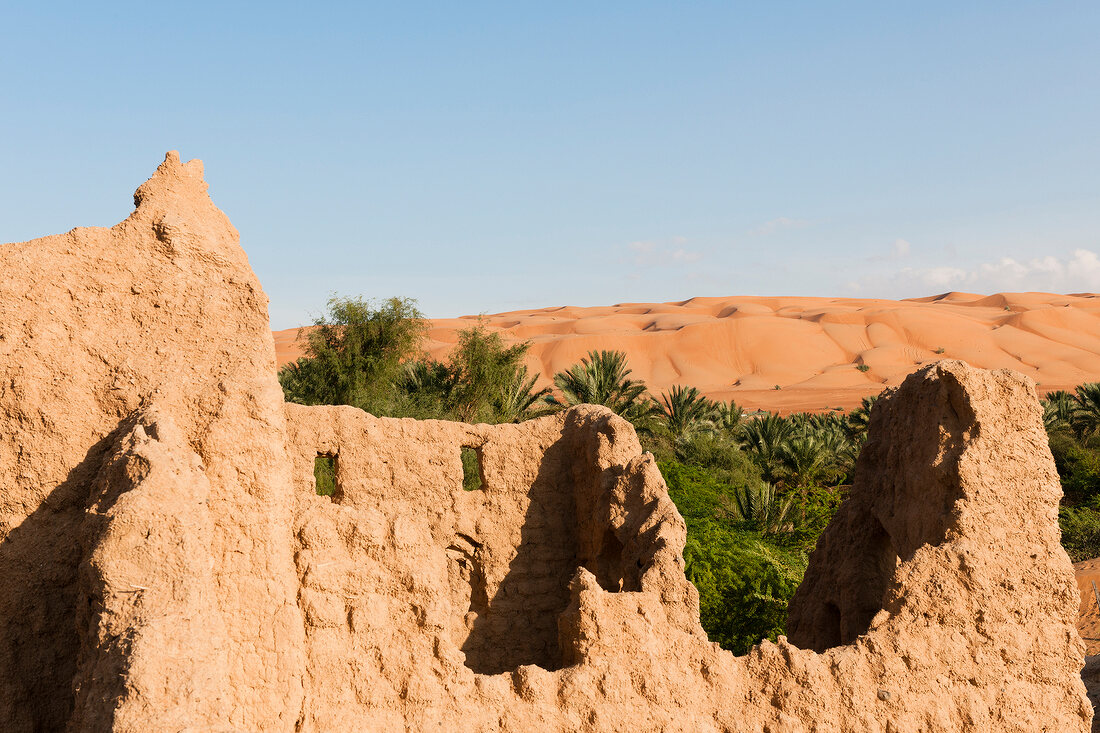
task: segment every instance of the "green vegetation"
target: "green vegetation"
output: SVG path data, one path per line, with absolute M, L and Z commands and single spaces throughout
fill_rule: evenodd
M 480 465 L 480 459 L 476 449 L 469 447 L 463 447 L 461 450 L 461 458 L 463 470 L 463 489 L 467 491 L 475 491 L 482 488 L 482 483 Z
M 625 353 L 617 351 L 591 351 L 586 357 L 566 371 L 557 373 L 554 377 L 554 382 L 569 405 L 584 404 L 596 404 L 605 406 L 634 423 L 644 422 L 652 413 L 652 404 L 645 397 L 646 387 L 643 382 L 628 378 L 631 371 L 627 366 Z
M 602 404 L 633 423 L 645 449 L 653 453 L 688 529 L 684 557 L 687 576 L 699 590 L 702 623 L 711 639 L 740 654 L 762 639 L 783 634 L 788 604 L 805 571 L 809 554 L 850 486 L 855 461 L 866 437 L 875 396 L 850 412 L 782 416 L 770 413 L 747 415 L 737 404 L 713 402 L 691 386 L 677 386 L 655 397 L 632 375 L 624 352 L 596 350 L 553 378 L 561 399 L 535 387 L 537 380 L 523 363 L 530 344 L 505 345 L 501 336 L 479 322 L 459 332 L 456 346 L 445 361 L 435 361 L 422 352 L 427 325 L 412 300 L 393 298 L 376 305 L 361 299 L 333 298 L 307 339 L 306 356 L 279 372 L 286 399 L 307 404 L 352 404 L 379 415 L 494 423 L 516 422 L 581 403 Z M 1044 422 L 1066 496 L 1060 514 L 1064 546 L 1074 560 L 1100 556 L 1100 383 L 1080 385 L 1075 392 L 1052 392 L 1043 402 Z M 464 489 L 475 490 L 482 486 L 477 449 L 463 448 Z M 335 492 L 335 461 L 320 455 L 315 465 L 318 493 Z
M 314 472 L 316 491 L 317 494 L 323 496 L 334 496 L 336 489 L 336 477 L 335 458 L 330 455 L 318 455 L 315 460 L 314 465 Z
M 316 320 L 306 339 L 305 356 L 280 370 L 279 379 L 288 400 L 308 405 L 331 404 L 354 405 L 374 414 L 391 414 L 396 411 L 401 400 L 396 386 L 405 369 L 406 362 L 417 353 L 428 326 L 413 300 L 392 298 L 377 306 L 360 298 L 334 298 L 328 302 L 328 314 Z
M 1088 383 L 1079 386 L 1074 393 L 1052 390 L 1042 402 L 1044 423 L 1048 434 L 1050 447 L 1061 479 L 1064 495 L 1059 517 L 1062 533 L 1062 544 L 1075 562 L 1100 556 L 1100 383 Z
M 353 405 L 378 416 L 432 418 L 494 423 L 519 421 L 550 410 L 549 389 L 535 390 L 536 377 L 529 374 L 523 362 L 530 344 L 524 343 L 506 346 L 498 333 L 488 331 L 481 322 L 458 332 L 458 342 L 445 363 L 432 360 L 422 350 L 429 326 L 411 299 L 391 298 L 377 305 L 364 299 L 333 297 L 328 303 L 328 313 L 314 322 L 316 327 L 305 336 L 305 356 L 279 370 L 279 379 L 287 400 L 309 405 Z

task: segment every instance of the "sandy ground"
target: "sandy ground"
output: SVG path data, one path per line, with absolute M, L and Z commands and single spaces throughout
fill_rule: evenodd
M 501 331 L 508 341 L 531 340 L 529 366 L 540 375 L 542 385 L 549 385 L 553 374 L 574 364 L 591 349 L 618 349 L 627 352 L 634 376 L 644 379 L 657 394 L 676 384 L 693 385 L 714 399 L 733 400 L 750 409 L 818 411 L 858 406 L 862 398 L 898 384 L 919 365 L 942 358 L 957 358 L 982 368 L 1012 368 L 1035 379 L 1042 393 L 1100 379 L 1100 295 L 1058 295 L 1039 293 L 1009 293 L 987 296 L 955 292 L 931 297 L 899 301 L 859 299 L 790 297 L 714 297 L 659 304 L 622 304 L 604 307 L 557 307 L 482 316 L 487 328 Z M 433 320 L 428 350 L 436 358 L 445 357 L 460 330 L 476 323 L 477 316 Z M 274 333 L 279 365 L 301 356 L 297 328 Z
M 1078 625 L 1079 631 L 1088 648 L 1087 655 L 1100 655 L 1100 597 L 1100 558 L 1075 563 L 1074 567 L 1078 586 L 1081 594 L 1081 601 Z

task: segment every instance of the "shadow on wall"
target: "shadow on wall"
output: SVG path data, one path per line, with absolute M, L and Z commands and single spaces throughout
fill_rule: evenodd
M 81 541 L 87 498 L 108 450 L 116 441 L 124 424 L 96 443 L 62 483 L 52 489 L 36 510 L 10 531 L 0 546 L 0 576 L 6 581 L 0 592 L 0 720 L 5 720 L 7 732 L 64 730 L 74 710 L 74 678 L 78 670 L 79 650 L 78 619 L 88 614 L 93 599 L 80 599 L 79 589 L 83 551 Z
M 953 474 L 972 437 L 967 430 L 975 418 L 969 405 L 949 402 L 939 420 L 947 443 L 920 441 L 921 455 L 897 456 L 882 435 L 883 412 L 893 404 L 881 400 L 873 409 L 873 440 L 864 447 L 857 462 L 854 493 L 845 500 L 817 543 L 805 575 L 790 604 L 787 628 L 788 640 L 796 646 L 818 652 L 851 643 L 869 630 L 875 616 L 884 609 L 900 563 L 910 560 L 917 549 L 925 545 L 938 546 L 945 541 L 955 502 L 963 497 L 959 486 L 944 479 Z
M 565 441 L 558 441 L 547 449 L 529 493 L 530 501 L 519 534 L 519 543 L 503 577 L 495 588 L 488 588 L 484 570 L 488 549 L 471 537 L 460 535 L 448 549 L 452 587 L 457 608 L 468 608 L 464 621 L 469 634 L 460 644 L 469 668 L 479 674 L 496 674 L 512 670 L 522 665 L 535 665 L 550 670 L 560 669 L 562 657 L 558 641 L 558 617 L 570 601 L 569 583 L 578 565 L 574 488 L 569 469 L 571 452 Z M 503 490 L 490 483 L 481 487 L 490 503 L 495 499 L 493 492 Z M 493 552 L 507 552 L 511 548 L 491 548 Z M 493 472 L 480 471 L 482 477 Z
M 571 598 L 569 586 L 577 570 L 582 566 L 592 572 L 605 590 L 613 592 L 640 590 L 640 572 L 627 572 L 624 547 L 614 528 L 605 525 L 593 538 L 581 538 L 584 527 L 599 528 L 598 522 L 578 522 L 578 510 L 591 513 L 591 520 L 610 513 L 588 504 L 598 501 L 604 475 L 596 478 L 585 506 L 578 508 L 578 487 L 574 469 L 578 459 L 576 447 L 569 439 L 560 439 L 547 448 L 539 464 L 538 473 L 528 492 L 529 500 L 515 548 L 486 548 L 474 538 L 460 534 L 448 549 L 453 607 L 468 609 L 463 620 L 469 636 L 456 640 L 464 653 L 467 667 L 480 674 L 499 674 L 529 664 L 553 671 L 565 666 L 559 639 L 558 617 L 566 610 Z M 484 573 L 487 551 L 514 552 L 503 578 L 494 589 Z M 493 500 L 507 500 L 493 492 L 502 490 L 490 482 L 482 487 L 491 508 Z M 495 472 L 479 470 L 483 482 Z M 480 460 L 487 453 L 482 449 L 478 454 Z M 490 513 L 495 519 L 505 513 Z

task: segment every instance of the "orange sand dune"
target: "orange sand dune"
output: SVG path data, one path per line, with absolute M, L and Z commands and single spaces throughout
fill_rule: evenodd
M 602 307 L 556 307 L 483 316 L 486 327 L 501 332 L 507 341 L 531 340 L 529 365 L 548 386 L 554 373 L 567 368 L 593 349 L 625 350 L 635 376 L 645 380 L 655 394 L 676 384 L 696 386 L 711 398 L 736 401 L 746 407 L 781 411 L 851 409 L 864 397 L 898 384 L 921 364 L 944 358 L 957 358 L 982 368 L 1011 368 L 1034 378 L 1042 392 L 1100 380 L 1100 296 L 1093 294 L 1002 293 L 988 296 L 957 292 L 909 300 L 790 297 L 702 297 L 676 303 L 647 304 L 633 303 Z M 433 320 L 427 349 L 433 357 L 444 358 L 455 342 L 457 331 L 477 323 L 476 316 Z M 301 356 L 297 328 L 274 333 L 279 365 Z

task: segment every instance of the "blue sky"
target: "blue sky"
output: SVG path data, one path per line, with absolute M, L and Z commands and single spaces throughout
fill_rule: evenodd
M 172 148 L 204 160 L 213 200 L 229 215 L 270 298 L 273 328 L 308 322 L 332 293 L 415 297 L 428 315 L 439 317 L 566 304 L 591 305 L 734 294 L 910 297 L 952 290 L 1100 290 L 1100 2 L 751 3 L 191 3 L 6 3 L 0 14 L 0 241 L 19 241 L 84 225 L 111 225 L 129 214 L 132 192 Z

